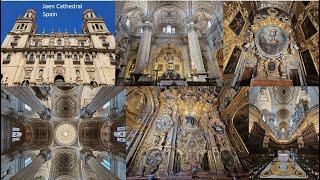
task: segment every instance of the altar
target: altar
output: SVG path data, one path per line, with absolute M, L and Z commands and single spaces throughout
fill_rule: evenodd
M 266 168 L 261 172 L 260 177 L 261 179 L 265 178 L 284 179 L 306 179 L 308 176 L 298 164 L 294 162 L 294 160 L 290 158 L 288 153 L 278 153 L 278 157 L 268 164 Z

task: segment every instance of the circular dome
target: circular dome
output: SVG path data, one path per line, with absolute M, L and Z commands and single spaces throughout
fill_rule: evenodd
M 75 143 L 77 139 L 77 130 L 74 126 L 70 124 L 64 123 L 65 124 L 58 125 L 55 131 L 55 136 L 56 142 L 60 145 L 71 145 Z
M 277 111 L 276 114 L 277 119 L 282 120 L 287 120 L 290 116 L 290 111 L 286 109 L 281 109 Z

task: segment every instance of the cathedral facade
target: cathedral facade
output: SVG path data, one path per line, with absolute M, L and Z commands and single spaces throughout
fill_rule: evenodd
M 222 9 L 222 2 L 195 2 L 181 1 L 171 2 L 149 1 L 142 2 L 135 1 L 131 2 L 116 2 L 116 15 L 117 31 L 116 40 L 118 47 L 117 52 L 118 60 L 117 83 L 124 85 L 163 85 L 167 86 L 172 84 L 183 85 L 191 84 L 208 85 L 222 85 L 222 76 L 219 67 L 218 62 L 222 57 L 221 51 L 223 38 L 222 23 L 223 16 Z
M 8 86 L 31 85 L 29 86 L 50 85 L 54 84 L 70 86 L 72 85 L 83 84 L 95 86 L 102 85 L 114 85 L 115 81 L 115 41 L 113 36 L 109 31 L 103 19 L 95 15 L 94 11 L 89 9 L 83 12 L 83 33 L 79 34 L 72 34 L 61 32 L 52 32 L 48 34 L 38 34 L 36 27 L 36 13 L 33 9 L 28 9 L 23 16 L 17 19 L 12 29 L 7 35 L 1 46 L 1 81 L 2 85 Z

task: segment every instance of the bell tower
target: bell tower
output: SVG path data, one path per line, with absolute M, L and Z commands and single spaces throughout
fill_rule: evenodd
M 109 31 L 104 21 L 101 17 L 97 17 L 95 13 L 90 9 L 88 9 L 84 11 L 83 16 L 83 22 L 84 20 L 83 28 L 83 32 L 86 33 L 105 33 L 109 32 Z
M 19 33 L 35 33 L 36 29 L 36 23 L 35 25 L 36 16 L 36 12 L 32 9 L 27 9 L 23 16 L 18 18 L 15 23 L 13 27 L 12 32 Z
M 1 46 L 1 48 L 22 48 L 26 47 L 28 40 L 30 35 L 35 33 L 36 31 L 36 12 L 32 9 L 27 9 L 23 16 L 18 18 L 15 23 L 10 33 L 8 33 L 4 41 Z

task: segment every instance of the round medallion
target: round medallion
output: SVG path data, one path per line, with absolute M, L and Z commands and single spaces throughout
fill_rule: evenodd
M 155 128 L 158 133 L 163 133 L 167 131 L 171 128 L 172 124 L 172 121 L 170 115 L 166 114 L 167 115 L 163 115 L 158 118 L 155 120 L 156 126 L 156 128 Z
M 71 145 L 75 143 L 77 139 L 77 130 L 73 125 L 65 123 L 65 124 L 58 125 L 58 126 L 55 131 L 55 136 L 56 142 L 60 145 Z
M 288 37 L 284 30 L 280 28 L 273 25 L 267 25 L 269 26 L 262 27 L 257 33 L 255 41 L 258 50 L 263 56 L 268 57 L 272 57 L 281 54 L 287 47 L 289 42 L 288 41 Z

